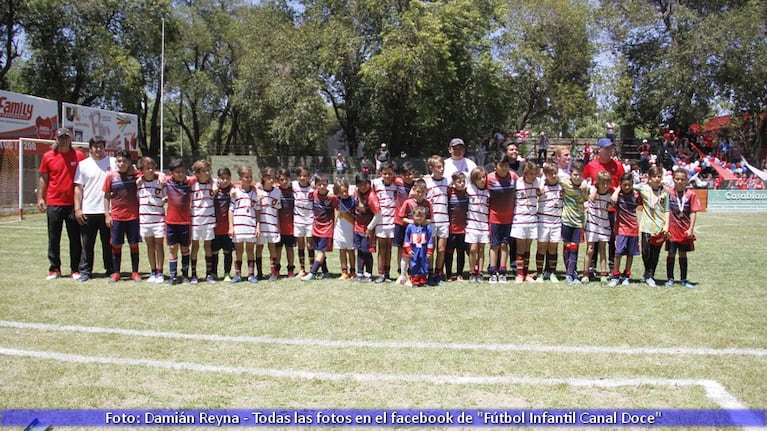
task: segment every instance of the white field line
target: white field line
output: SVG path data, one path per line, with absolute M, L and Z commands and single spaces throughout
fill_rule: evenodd
M 260 336 L 231 336 L 215 334 L 193 334 L 157 331 L 55 324 L 33 323 L 0 320 L 0 327 L 45 331 L 119 335 L 153 338 L 256 344 L 270 344 L 315 347 L 354 348 L 411 349 L 428 349 L 512 352 L 562 353 L 569 354 L 611 354 L 634 355 L 665 355 L 746 356 L 767 357 L 767 349 L 757 348 L 707 348 L 669 347 L 591 346 L 575 346 L 515 344 L 449 343 L 427 342 L 339 340 L 326 340 L 306 338 L 283 338 Z
M 540 386 L 567 385 L 575 387 L 599 387 L 604 388 L 650 386 L 671 387 L 703 387 L 709 399 L 724 409 L 746 409 L 746 406 L 733 396 L 718 382 L 704 379 L 673 379 L 642 377 L 632 378 L 601 378 L 597 379 L 579 378 L 553 378 L 506 376 L 419 375 L 364 373 L 338 373 L 283 369 L 271 369 L 200 364 L 195 363 L 78 355 L 48 351 L 34 351 L 0 347 L 0 355 L 31 358 L 71 363 L 128 366 L 139 366 L 188 371 L 251 375 L 269 378 L 338 381 L 373 382 L 448 384 L 457 385 L 531 385 Z

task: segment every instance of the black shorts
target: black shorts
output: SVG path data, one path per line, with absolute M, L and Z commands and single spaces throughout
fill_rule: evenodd
M 231 252 L 235 249 L 231 237 L 228 235 L 215 235 L 215 236 L 211 244 L 211 248 L 214 253 L 222 249 L 226 252 Z
M 167 241 L 169 246 L 179 245 L 183 247 L 186 247 L 190 245 L 190 225 L 188 224 L 181 225 L 173 224 L 167 224 Z

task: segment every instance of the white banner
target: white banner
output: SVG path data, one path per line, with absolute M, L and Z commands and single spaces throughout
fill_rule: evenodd
M 16 139 L 21 138 L 44 139 L 54 139 L 55 130 L 58 126 L 57 102 L 55 101 L 6 91 L 0 90 L 0 139 Z
M 138 124 L 138 117 L 134 114 L 129 114 L 82 106 L 64 102 L 62 106 L 62 126 L 70 129 L 73 133 L 73 140 L 79 142 L 87 142 L 94 136 L 103 136 L 107 142 L 106 149 L 111 152 L 125 149 L 133 153 L 137 152 Z

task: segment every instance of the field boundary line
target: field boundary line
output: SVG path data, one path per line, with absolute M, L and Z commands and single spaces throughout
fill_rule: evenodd
M 480 343 L 450 343 L 395 341 L 326 340 L 306 338 L 285 338 L 261 336 L 232 336 L 216 334 L 200 334 L 87 326 L 21 322 L 0 320 L 0 327 L 44 331 L 67 332 L 135 336 L 151 338 L 255 344 L 271 344 L 316 347 L 406 349 L 463 350 L 478 351 L 589 354 L 656 355 L 681 356 L 685 355 L 710 356 L 746 356 L 767 357 L 767 349 L 755 348 L 720 348 L 658 347 L 603 346 L 572 346 L 552 345 Z
M 339 373 L 284 369 L 272 369 L 201 364 L 196 363 L 80 355 L 49 351 L 26 350 L 0 347 L 0 355 L 6 356 L 23 357 L 69 363 L 151 367 L 184 371 L 207 372 L 233 374 L 247 374 L 261 377 L 291 379 L 335 381 L 414 383 L 446 384 L 459 385 L 542 385 L 551 386 L 564 384 L 573 387 L 597 387 L 604 388 L 650 386 L 675 387 L 703 387 L 707 398 L 723 409 L 744 409 L 748 408 L 716 381 L 707 379 L 678 379 L 643 377 L 621 378 L 551 378 L 520 376 L 480 376 L 360 373 Z

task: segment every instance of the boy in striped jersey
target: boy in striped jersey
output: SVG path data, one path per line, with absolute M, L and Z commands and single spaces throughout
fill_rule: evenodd
M 305 263 L 305 250 L 308 254 L 309 262 L 314 262 L 314 250 L 312 249 L 311 240 L 313 224 L 313 208 L 312 193 L 315 189 L 310 182 L 309 171 L 306 167 L 299 167 L 295 170 L 297 179 L 292 182 L 291 186 L 293 191 L 294 201 L 294 236 L 296 240 L 298 248 L 298 258 L 301 272 L 298 275 L 298 279 L 307 275 Z
M 107 174 L 103 188 L 104 194 L 104 202 L 105 222 L 111 229 L 112 258 L 113 272 L 108 283 L 115 283 L 121 279 L 120 271 L 122 248 L 126 235 L 129 243 L 132 268 L 131 280 L 139 283 L 142 279 L 138 272 L 139 262 L 139 249 L 138 245 L 140 241 L 139 222 L 139 206 L 135 171 L 131 170 L 132 162 L 129 152 L 122 150 L 116 154 L 117 171 L 111 171 Z
M 192 273 L 191 284 L 197 284 L 197 259 L 200 243 L 202 240 L 206 267 L 206 281 L 210 283 L 216 283 L 212 273 L 212 250 L 211 245 L 215 235 L 216 217 L 215 219 L 214 197 L 217 191 L 218 183 L 211 175 L 211 164 L 206 160 L 197 160 L 192 167 L 196 180 L 192 185 L 192 216 L 191 220 L 192 231 L 191 265 Z
M 241 187 L 233 187 L 231 193 L 231 205 L 229 215 L 229 232 L 235 246 L 236 257 L 235 264 L 235 273 L 230 282 L 235 283 L 242 281 L 242 270 L 243 256 L 247 254 L 248 274 L 247 280 L 254 284 L 258 282 L 258 278 L 254 275 L 255 259 L 254 249 L 260 232 L 259 214 L 260 210 L 258 192 L 253 183 L 253 169 L 249 166 L 241 166 L 237 169 Z
M 434 264 L 429 267 L 430 273 L 428 283 L 430 285 L 438 285 L 444 283 L 443 270 L 447 240 L 449 236 L 448 191 L 449 182 L 447 178 L 443 176 L 444 170 L 444 163 L 443 158 L 437 155 L 432 155 L 428 161 L 428 168 L 432 174 L 424 176 L 427 188 L 427 193 L 426 197 L 432 206 L 432 213 L 431 218 L 436 252 L 432 256 L 434 260 Z
M 265 167 L 261 172 L 261 181 L 262 187 L 259 191 L 260 207 L 260 234 L 257 240 L 256 251 L 256 269 L 258 278 L 262 279 L 262 258 L 264 245 L 268 246 L 270 261 L 270 274 L 269 281 L 273 282 L 277 280 L 279 274 L 276 267 L 277 261 L 277 257 L 276 244 L 280 242 L 280 234 L 278 212 L 281 206 L 281 195 L 279 187 L 274 187 L 274 181 L 276 178 L 276 169 L 269 167 Z
M 166 232 L 164 203 L 166 199 L 165 181 L 156 174 L 156 162 L 150 157 L 143 157 L 140 161 L 140 167 L 142 175 L 138 182 L 139 212 L 139 219 L 141 235 L 146 243 L 148 256 L 151 272 L 147 281 L 151 283 L 164 283 L 163 273 L 164 261 L 164 240 Z
M 547 162 L 543 167 L 545 179 L 541 187 L 541 193 L 538 204 L 538 230 L 536 260 L 536 266 L 538 274 L 543 274 L 543 280 L 549 280 L 555 283 L 559 281 L 555 274 L 558 258 L 558 245 L 561 241 L 562 225 L 563 189 L 560 183 L 559 169 L 557 165 Z M 544 261 L 549 264 L 544 268 Z
M 390 277 L 391 263 L 391 257 L 395 224 L 395 214 L 397 206 L 398 197 L 401 188 L 395 182 L 395 172 L 393 163 L 389 160 L 380 162 L 379 177 L 372 181 L 372 187 L 378 199 L 381 211 L 381 223 L 375 227 L 377 243 L 378 259 L 378 276 L 374 281 L 378 284 L 388 281 L 392 281 Z
M 533 239 L 537 238 L 537 219 L 538 199 L 540 192 L 539 166 L 535 163 L 527 160 L 524 164 L 522 177 L 517 179 L 515 186 L 516 191 L 515 200 L 515 206 L 510 236 L 516 241 L 516 250 L 517 272 L 515 283 L 520 284 L 526 281 L 535 282 L 535 277 L 528 274 L 531 246 Z
M 470 273 L 469 282 L 479 283 L 483 283 L 482 269 L 484 266 L 484 259 L 485 245 L 489 243 L 489 231 L 490 229 L 488 220 L 489 212 L 489 201 L 490 195 L 487 186 L 487 173 L 483 167 L 475 167 L 470 174 L 470 183 L 467 187 L 467 192 L 469 199 L 469 204 L 467 213 L 465 242 L 470 246 L 469 251 L 469 259 Z
M 188 281 L 189 261 L 190 257 L 189 252 L 191 221 L 191 204 L 192 194 L 191 187 L 197 180 L 193 177 L 187 177 L 186 170 L 182 159 L 174 159 L 169 163 L 170 177 L 166 184 L 167 204 L 166 218 L 167 238 L 169 249 L 169 260 L 170 284 L 178 284 Z M 182 259 L 182 279 L 177 278 L 177 263 L 179 247 L 181 249 Z
M 342 273 L 340 277 L 341 280 L 350 280 L 355 273 L 354 236 L 354 223 L 356 215 L 356 202 L 349 184 L 345 178 L 340 178 L 335 181 L 333 188 L 333 193 L 338 199 L 337 215 L 335 224 L 333 240 L 333 247 L 339 250 L 339 256 Z
M 585 234 L 588 247 L 585 258 L 584 275 L 581 282 L 585 284 L 590 281 L 591 260 L 595 250 L 598 250 L 598 254 L 600 270 L 600 280 L 603 285 L 608 283 L 607 276 L 608 272 L 607 257 L 605 253 L 611 234 L 610 222 L 608 213 L 611 206 L 613 189 L 611 187 L 612 180 L 609 171 L 600 171 L 597 175 L 596 184 L 591 187 L 590 194 L 586 207 L 586 221 Z

